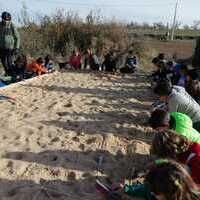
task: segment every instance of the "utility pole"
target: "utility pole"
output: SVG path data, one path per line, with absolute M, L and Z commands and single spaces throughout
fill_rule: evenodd
M 175 7 L 175 11 L 173 20 L 172 31 L 171 36 L 171 40 L 174 40 L 174 37 L 176 25 L 177 12 L 178 6 L 178 0 L 177 1 Z

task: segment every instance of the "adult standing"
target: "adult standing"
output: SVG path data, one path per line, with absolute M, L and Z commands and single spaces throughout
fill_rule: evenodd
M 11 14 L 7 12 L 3 12 L 1 17 L 2 19 L 2 21 L 0 23 L 0 59 L 4 68 L 6 76 L 7 75 L 12 75 L 12 71 L 13 57 L 14 55 L 18 54 L 20 45 L 20 37 L 18 32 L 11 20 Z

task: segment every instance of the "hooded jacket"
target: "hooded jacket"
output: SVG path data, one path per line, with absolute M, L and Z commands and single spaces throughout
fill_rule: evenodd
M 193 123 L 198 122 L 200 121 L 200 105 L 186 92 L 185 88 L 177 86 L 173 86 L 173 88 L 171 94 L 169 95 L 168 106 L 168 110 L 170 113 L 173 112 L 178 112 L 183 113 L 187 115 L 192 119 Z
M 171 114 L 170 112 L 170 117 L 174 119 L 175 121 L 175 125 L 171 128 L 173 129 L 180 135 L 184 136 L 185 137 L 189 140 L 193 142 L 198 143 L 200 144 L 200 133 L 196 130 L 193 127 L 193 123 L 191 119 L 186 115 L 182 113 L 176 112 L 172 112 Z

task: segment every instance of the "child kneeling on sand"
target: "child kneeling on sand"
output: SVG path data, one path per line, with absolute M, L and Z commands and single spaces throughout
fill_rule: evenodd
M 54 71 L 55 71 L 54 63 L 51 56 L 49 55 L 47 55 L 44 60 L 45 60 L 44 65 L 44 66 L 48 71 L 50 73 Z
M 104 196 L 106 200 L 129 200 L 134 198 L 134 197 L 143 199 L 148 200 L 200 200 L 200 195 L 198 186 L 194 183 L 192 179 L 186 170 L 183 166 L 174 161 L 165 159 L 160 159 L 162 160 L 157 160 L 150 166 L 148 171 L 145 177 L 144 184 L 127 185 L 125 184 L 115 184 L 110 191 Z
M 166 103 L 167 107 L 167 111 L 172 112 L 179 112 L 183 113 L 187 115 L 192 119 L 193 123 L 200 123 L 200 105 L 186 92 L 185 88 L 177 86 L 172 86 L 168 81 L 164 81 L 162 82 L 161 82 L 155 87 L 154 92 L 157 96 L 158 95 L 160 100 Z
M 160 158 L 166 158 L 173 159 L 187 166 L 188 170 L 188 171 L 193 179 L 197 184 L 200 184 L 200 144 L 192 142 L 185 137 L 182 136 L 171 130 L 167 130 L 160 132 L 156 133 L 152 143 L 151 149 L 151 153 L 154 154 Z
M 158 109 L 151 114 L 151 116 L 149 120 L 149 125 L 154 129 L 158 131 L 161 131 L 169 129 L 175 130 L 177 133 L 183 136 L 192 141 L 200 144 L 200 134 L 197 130 L 193 128 L 193 123 L 191 119 L 186 115 L 182 113 L 176 112 L 174 112 L 170 113 L 164 110 Z

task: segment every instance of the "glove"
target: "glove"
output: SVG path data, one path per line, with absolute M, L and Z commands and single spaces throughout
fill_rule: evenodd
M 17 48 L 16 47 L 13 51 L 13 55 L 15 55 L 19 54 L 20 50 Z

